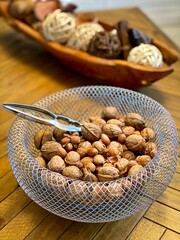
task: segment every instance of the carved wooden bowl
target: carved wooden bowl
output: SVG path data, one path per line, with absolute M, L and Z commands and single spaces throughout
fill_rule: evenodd
M 152 39 L 152 44 L 156 46 L 161 52 L 163 56 L 164 63 L 162 67 L 157 68 L 139 65 L 130 62 L 125 60 L 113 59 L 107 59 L 94 56 L 80 50 L 73 49 L 65 46 L 56 42 L 51 42 L 46 40 L 41 33 L 33 28 L 29 25 L 17 19 L 12 17 L 8 12 L 8 3 L 3 0 L 0 4 L 0 12 L 11 26 L 37 42 L 52 54 L 59 59 L 61 63 L 65 65 L 69 68 L 91 79 L 97 79 L 100 84 L 111 84 L 111 85 L 123 87 L 131 89 L 137 89 L 143 86 L 147 86 L 160 79 L 168 75 L 173 72 L 173 68 L 170 66 L 174 63 L 180 58 L 177 52 L 156 39 Z M 99 21 L 99 22 L 108 32 L 113 27 L 106 23 Z

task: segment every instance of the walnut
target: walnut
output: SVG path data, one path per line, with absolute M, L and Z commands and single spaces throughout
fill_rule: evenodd
M 53 157 L 52 157 L 50 161 L 48 163 L 48 168 L 53 171 L 56 172 L 62 172 L 62 171 L 65 167 L 65 163 L 63 159 L 59 156 L 55 156 Z
M 106 124 L 106 121 L 100 117 L 91 117 L 89 118 L 90 122 L 95 124 L 101 128 L 102 128 L 103 125 Z
M 86 183 L 81 181 L 82 182 L 72 181 L 68 186 L 66 189 L 67 193 L 67 197 L 68 196 L 70 200 L 77 201 L 79 203 L 80 201 L 86 203 L 86 202 L 90 197 L 90 195 L 88 191 L 87 185 Z
M 102 111 L 102 114 L 101 115 L 103 119 L 112 119 L 117 117 L 118 113 L 116 107 L 110 106 L 105 107 Z
M 92 142 L 95 141 L 99 140 L 101 137 L 101 128 L 95 124 L 93 123 L 84 123 L 84 124 L 81 129 L 82 136 L 88 141 Z
M 125 174 L 126 172 L 127 174 L 128 168 L 129 160 L 126 159 L 126 158 L 122 158 L 118 160 L 114 165 L 119 171 L 119 173 L 121 176 Z
M 84 167 L 85 167 L 85 165 L 89 163 L 93 163 L 93 158 L 91 157 L 85 157 L 80 160 Z
M 106 152 L 106 145 L 100 140 L 98 141 L 96 141 L 92 143 L 92 147 L 97 149 L 99 154 L 102 154 Z
M 51 132 L 47 130 L 41 129 L 42 130 L 38 130 L 35 135 L 34 138 L 34 143 L 37 149 L 40 149 L 42 145 L 48 141 L 51 141 L 52 139 L 52 132 Z
M 84 181 L 93 182 L 98 182 L 98 177 L 97 179 L 96 175 L 91 172 L 89 172 L 85 167 L 83 170 L 84 175 L 83 179 Z
M 122 157 L 127 159 L 130 160 L 135 160 L 136 156 L 134 153 L 134 152 L 127 150 L 122 153 Z
M 77 167 L 75 166 L 69 166 L 65 167 L 62 171 L 62 175 L 70 178 L 77 179 L 82 179 L 83 175 L 82 171 Z
M 153 158 L 157 153 L 157 147 L 155 143 L 151 142 L 147 142 L 145 146 L 144 154 L 152 156 L 150 157 Z
M 127 167 L 128 167 L 128 172 L 130 168 L 135 165 L 139 165 L 138 164 L 135 160 L 130 160 Z
M 145 122 L 143 118 L 140 114 L 136 113 L 128 113 L 126 116 L 125 120 L 125 124 L 128 126 L 131 126 L 138 130 L 142 130 L 145 126 Z
M 124 133 L 126 137 L 134 133 L 135 129 L 134 127 L 130 126 L 126 126 L 122 128 L 122 132 Z
M 141 136 L 148 142 L 149 141 L 154 141 L 155 137 L 155 133 L 153 129 L 149 127 L 144 128 L 141 132 Z
M 113 166 L 114 167 L 104 166 L 103 167 L 99 169 L 97 176 L 98 176 L 99 181 L 110 181 L 114 179 L 117 179 L 119 176 L 119 170 Z
M 60 143 L 53 141 L 50 141 L 46 142 L 46 143 L 42 145 L 41 149 L 42 157 L 49 161 L 53 156 L 57 155 L 63 158 L 67 155 L 67 154 L 66 150 L 62 147 Z
M 122 146 L 119 142 L 115 141 L 111 141 L 109 145 L 107 147 L 107 151 L 111 156 L 120 155 L 121 156 L 123 151 L 123 147 Z
M 79 154 L 81 158 L 85 156 L 87 154 L 88 150 L 91 146 L 91 143 L 88 141 L 83 141 L 85 142 L 81 142 L 78 146 L 77 151 Z
M 82 164 L 79 163 L 81 163 L 80 161 L 80 157 L 79 153 L 78 153 L 75 151 L 71 151 L 69 152 L 68 152 L 64 160 L 67 165 L 72 165 L 80 167 L 82 167 Z
M 128 172 L 128 175 L 132 176 L 133 175 L 137 173 L 138 171 L 139 173 L 139 170 L 143 168 L 141 165 L 135 165 L 131 167 Z
M 143 155 L 136 157 L 136 159 L 135 159 L 139 165 L 145 166 L 147 163 L 151 161 L 151 157 L 148 155 Z
M 69 152 L 73 150 L 74 150 L 74 148 L 73 144 L 69 142 L 69 144 L 68 142 L 65 146 L 66 151 Z
M 35 159 L 41 166 L 46 167 L 46 161 L 40 156 L 36 157 Z
M 102 132 L 105 134 L 111 139 L 118 137 L 118 135 L 123 131 L 115 124 L 105 124 L 102 128 Z
M 145 141 L 143 137 L 139 135 L 135 134 L 133 134 L 129 136 L 126 139 L 125 144 L 130 151 L 142 151 L 140 150 L 144 149 L 145 145 Z
M 102 155 L 98 154 L 95 156 L 94 155 L 93 162 L 97 165 L 103 165 L 105 163 L 105 159 Z
M 124 125 L 126 124 L 121 121 L 117 119 L 111 119 L 107 121 L 107 124 L 114 124 L 120 127 L 120 128 L 123 127 L 124 127 Z
M 65 133 L 67 132 L 58 128 L 55 128 L 53 132 L 53 136 L 57 142 L 60 142 L 63 137 L 64 137 L 64 133 Z

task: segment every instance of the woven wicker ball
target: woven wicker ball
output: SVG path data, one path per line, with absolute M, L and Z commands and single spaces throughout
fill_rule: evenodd
M 127 60 L 134 63 L 142 65 L 149 66 L 157 68 L 162 66 L 163 64 L 163 58 L 161 53 L 158 48 L 153 45 L 149 44 L 140 44 L 139 46 L 132 48 L 130 52 L 129 53 Z
M 87 22 L 79 25 L 71 36 L 66 45 L 69 47 L 85 51 L 87 51 L 90 41 L 94 35 L 98 32 L 104 31 L 104 29 L 100 24 L 91 22 Z
M 49 14 L 45 19 L 42 24 L 42 32 L 44 36 L 47 40 L 54 41 L 64 44 L 69 39 L 75 28 L 76 24 L 75 18 L 73 14 L 69 13 L 63 12 L 62 13 L 60 9 L 58 9 L 54 11 L 55 12 Z

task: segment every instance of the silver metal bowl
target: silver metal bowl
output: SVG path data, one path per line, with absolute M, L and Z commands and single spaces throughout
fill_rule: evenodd
M 164 107 L 149 97 L 133 91 L 116 87 L 104 86 L 84 86 L 70 89 L 54 93 L 43 98 L 34 104 L 37 106 L 42 107 L 57 113 L 62 113 L 69 117 L 79 120 L 83 119 L 89 116 L 99 115 L 103 107 L 111 105 L 116 107 L 120 114 L 124 115 L 130 112 L 136 112 L 142 115 L 146 121 L 146 125 L 153 128 L 156 133 L 156 138 L 155 142 L 158 147 L 158 152 L 152 160 L 134 176 L 130 176 L 109 182 L 100 182 L 94 183 L 78 180 L 73 180 L 51 171 L 39 165 L 34 159 L 39 151 L 35 148 L 33 139 L 36 131 L 41 128 L 46 127 L 20 118 L 16 119 L 10 128 L 8 140 L 8 153 L 12 169 L 19 184 L 28 196 L 38 204 L 50 212 L 59 216 L 76 221 L 87 222 L 108 222 L 118 220 L 129 216 L 149 207 L 163 192 L 169 184 L 174 174 L 177 163 L 178 138 L 175 124 L 171 116 Z

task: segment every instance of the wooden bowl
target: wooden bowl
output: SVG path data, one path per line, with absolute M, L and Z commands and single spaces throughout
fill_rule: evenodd
M 51 42 L 46 40 L 41 33 L 33 28 L 29 25 L 11 16 L 8 12 L 8 2 L 2 1 L 0 4 L 0 12 L 8 23 L 10 25 L 14 28 L 23 33 L 34 40 L 42 46 L 52 54 L 59 59 L 61 63 L 87 77 L 93 79 L 97 79 L 99 83 L 104 84 L 109 84 L 121 87 L 132 89 L 137 89 L 143 86 L 149 85 L 173 72 L 173 68 L 170 66 L 174 63 L 179 59 L 178 53 L 174 50 L 168 47 L 156 39 L 152 39 L 152 44 L 156 46 L 161 52 L 163 56 L 164 66 L 157 68 L 144 66 L 132 63 L 125 60 L 113 59 L 107 59 L 94 56 L 80 50 L 73 49 L 65 46 L 56 42 Z M 113 28 L 109 24 L 99 21 L 99 22 L 106 30 L 110 30 Z

